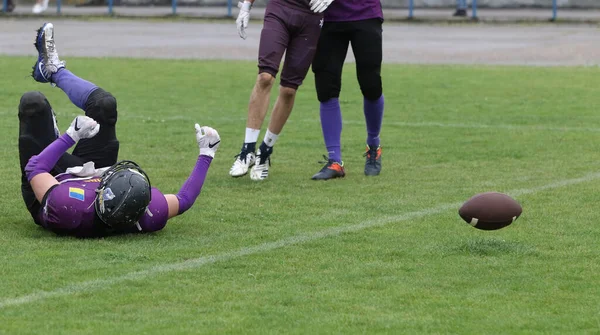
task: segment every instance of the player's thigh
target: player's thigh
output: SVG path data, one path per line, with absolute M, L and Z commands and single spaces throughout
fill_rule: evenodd
M 373 19 L 358 21 L 354 22 L 355 28 L 351 38 L 352 47 L 356 62 L 357 70 L 368 71 L 380 71 L 382 62 L 382 21 L 377 18 Z
M 324 24 L 319 40 L 314 58 L 312 64 L 312 70 L 315 76 L 315 84 L 319 101 L 325 101 L 334 97 L 338 97 L 341 89 L 341 84 L 343 67 L 348 50 L 350 36 L 343 23 L 333 22 Z
M 315 74 L 325 72 L 339 74 L 341 76 L 343 65 L 347 55 L 350 38 L 350 34 L 345 28 L 344 23 L 336 22 L 328 22 L 323 25 L 317 46 L 317 50 L 312 63 L 312 69 Z
M 80 140 L 74 149 L 73 154 L 81 158 L 84 162 L 93 161 L 97 168 L 114 165 L 117 161 L 119 148 L 119 142 L 116 136 L 117 110 L 117 103 L 115 98 L 109 93 L 100 88 L 92 92 L 85 105 L 86 115 L 96 120 L 100 125 L 100 130 L 98 134 L 92 138 Z
M 21 169 L 23 170 L 28 161 L 31 156 L 38 154 L 58 137 L 54 127 L 53 112 L 49 102 L 41 92 L 32 91 L 24 93 L 20 100 L 18 109 L 19 127 L 19 151 L 21 159 Z
M 22 183 L 21 188 L 22 197 L 26 206 L 26 207 L 35 223 L 39 225 L 41 224 L 41 220 L 40 216 L 41 212 L 41 206 L 40 202 L 36 198 L 35 194 L 31 188 L 28 183 Z
M 86 139 L 80 140 L 73 152 L 74 155 L 80 158 L 83 163 L 88 162 L 94 162 L 96 168 L 106 167 L 114 165 L 117 161 L 120 144 L 117 140 L 109 142 L 96 141 L 93 139 Z
M 19 124 L 19 131 L 18 146 L 21 174 L 21 193 L 26 206 L 35 222 L 39 224 L 39 219 L 40 205 L 27 179 L 25 171 L 25 167 L 31 157 L 39 154 L 57 138 L 54 126 L 53 111 L 48 101 L 42 93 L 38 92 L 27 92 L 22 97 L 20 101 L 18 110 Z M 65 172 L 67 168 L 82 164 L 79 158 L 67 153 L 64 153 L 50 172 L 53 176 Z
M 297 89 L 303 82 L 310 68 L 316 52 L 320 33 L 320 16 L 316 15 L 311 15 L 306 20 L 300 31 L 295 34 L 291 39 L 288 46 L 281 76 L 281 86 Z
M 382 60 L 382 21 L 378 18 L 354 22 L 355 28 L 351 39 L 352 47 L 356 62 L 356 66 L 357 78 L 363 94 L 368 100 L 374 100 L 380 97 L 382 92 L 381 68 Z
M 282 58 L 290 40 L 290 35 L 289 30 L 285 22 L 286 14 L 282 8 L 275 4 L 269 4 L 266 11 L 259 44 L 258 57 L 258 63 L 259 73 L 265 72 L 270 74 L 274 77 L 277 75 Z
M 40 153 L 57 138 L 54 126 L 53 111 L 48 101 L 42 93 L 38 92 L 27 92 L 22 97 L 19 106 L 19 133 L 18 146 L 21 171 L 23 174 L 26 165 L 31 157 Z M 69 167 L 80 162 L 80 160 L 66 153 L 59 159 L 52 172 L 54 175 L 63 172 Z

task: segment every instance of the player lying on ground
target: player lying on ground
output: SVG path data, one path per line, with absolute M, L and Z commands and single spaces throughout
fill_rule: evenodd
M 333 0 L 293 0 L 270 0 L 267 5 L 260 40 L 258 60 L 259 73 L 249 101 L 248 112 L 244 143 L 230 170 L 230 176 L 237 177 L 245 175 L 251 166 L 250 176 L 252 180 L 262 180 L 268 177 L 271 156 L 274 145 L 288 118 L 292 111 L 297 90 L 305 78 L 315 53 L 322 23 L 322 13 Z M 286 55 L 281 76 L 279 95 L 275 103 L 266 134 L 257 152 L 256 143 L 269 106 L 271 92 L 284 52 Z M 255 0 L 247 0 L 240 4 L 240 12 L 236 22 L 240 36 L 245 39 L 252 4 Z
M 191 207 L 200 193 L 208 170 L 220 143 L 220 138 L 216 130 L 195 124 L 196 136 L 200 151 L 195 167 L 177 194 L 164 194 L 150 184 L 150 179 L 138 165 L 130 161 L 117 162 L 119 143 L 116 137 L 117 101 L 112 95 L 95 85 L 76 76 L 65 68 L 65 63 L 60 60 L 54 42 L 53 24 L 47 23 L 38 31 L 35 44 L 39 55 L 32 74 L 35 80 L 42 83 L 50 83 L 61 88 L 75 105 L 85 111 L 86 116 L 76 116 L 65 134 L 60 135 L 53 110 L 44 95 L 39 92 L 27 92 L 22 96 L 19 106 L 19 148 L 22 177 L 22 196 L 31 215 L 37 224 L 58 234 L 82 237 L 96 237 L 125 233 L 157 231 L 163 229 L 169 219 L 183 213 Z M 65 152 L 76 143 L 73 153 L 69 154 Z
M 339 0 L 331 5 L 325 13 L 325 20 L 312 66 L 315 77 L 317 95 L 320 102 L 320 118 L 325 144 L 329 154 L 327 164 L 311 179 L 324 180 L 345 176 L 341 152 L 342 115 L 339 100 L 342 81 L 342 70 L 350 42 L 355 57 L 357 77 L 363 97 L 363 108 L 366 124 L 366 159 L 364 173 L 369 176 L 379 175 L 381 168 L 380 132 L 384 113 L 384 97 L 382 91 L 381 66 L 382 62 L 382 32 L 383 14 L 380 0 L 343 1 Z

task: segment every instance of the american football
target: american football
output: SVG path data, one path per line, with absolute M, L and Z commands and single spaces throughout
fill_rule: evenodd
M 472 226 L 478 229 L 485 230 L 497 230 L 505 227 L 513 223 L 522 213 L 522 207 L 518 202 L 506 194 L 495 192 L 486 192 L 474 196 L 465 202 L 459 210 L 459 216 Z

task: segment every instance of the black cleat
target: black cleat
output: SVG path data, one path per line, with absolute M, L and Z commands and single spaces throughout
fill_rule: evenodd
M 380 174 L 381 168 L 381 155 L 382 151 L 381 146 L 376 147 L 372 146 L 367 146 L 367 150 L 364 156 L 366 157 L 365 170 L 364 168 L 365 175 L 370 176 L 376 176 Z
M 335 178 L 340 178 L 345 176 L 345 170 L 344 172 L 343 162 L 340 163 L 330 159 L 328 159 L 325 166 L 316 174 L 312 176 L 312 180 L 327 180 Z M 325 155 L 324 157 L 326 160 L 327 158 Z M 325 162 L 320 162 L 323 163 Z

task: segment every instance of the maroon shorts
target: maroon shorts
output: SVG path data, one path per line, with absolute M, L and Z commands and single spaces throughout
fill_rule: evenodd
M 282 5 L 275 1 L 269 1 L 266 9 L 263 28 L 261 33 L 258 62 L 259 73 L 268 73 L 276 78 L 284 51 L 286 55 L 281 76 L 281 86 L 297 89 L 302 83 L 310 67 L 315 54 L 322 24 L 322 14 L 317 14 Z

